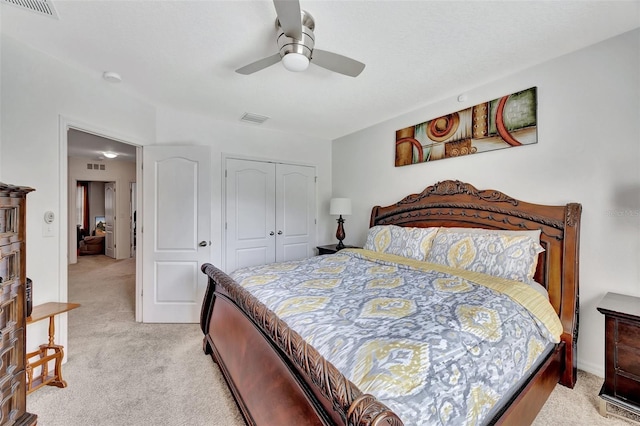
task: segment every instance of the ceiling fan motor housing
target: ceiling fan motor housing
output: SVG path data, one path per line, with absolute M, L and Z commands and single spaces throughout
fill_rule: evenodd
M 301 11 L 301 17 L 302 31 L 300 39 L 293 38 L 286 35 L 280 25 L 279 21 L 276 18 L 276 24 L 278 31 L 277 42 L 280 56 L 283 57 L 290 53 L 295 53 L 302 54 L 310 60 L 315 43 L 313 30 L 315 27 L 315 23 L 312 16 L 307 11 Z

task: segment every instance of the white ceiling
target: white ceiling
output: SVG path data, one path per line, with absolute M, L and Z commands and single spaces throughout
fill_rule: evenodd
M 85 158 L 102 161 L 119 161 L 136 162 L 136 146 L 119 142 L 99 136 L 73 129 L 68 130 L 68 156 Z M 109 159 L 104 156 L 104 152 L 117 153 L 117 157 L 113 159 Z
M 101 79 L 103 71 L 115 71 L 122 75 L 121 89 L 131 91 L 152 102 L 202 114 L 220 120 L 237 122 L 244 112 L 249 112 L 270 117 L 261 127 L 331 139 L 337 138 L 441 99 L 453 97 L 487 82 L 633 29 L 640 27 L 640 1 L 367 1 L 301 1 L 301 7 L 313 15 L 316 22 L 316 47 L 352 57 L 366 64 L 365 70 L 356 79 L 337 74 L 313 65 L 303 73 L 291 73 L 278 64 L 249 76 L 238 75 L 234 70 L 249 63 L 277 52 L 275 37 L 275 9 L 270 1 L 54 1 L 60 20 L 42 16 L 5 3 L 0 6 L 2 32 L 29 45 L 87 70 L 95 76 L 97 84 L 110 84 Z

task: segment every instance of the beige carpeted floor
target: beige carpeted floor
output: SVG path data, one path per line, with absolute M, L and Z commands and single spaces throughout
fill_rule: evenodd
M 154 425 L 199 425 L 224 426 L 245 425 L 226 386 L 218 385 L 224 381 L 216 365 L 202 352 L 202 333 L 197 324 L 144 324 L 134 322 L 135 263 L 133 259 L 116 261 L 105 256 L 81 256 L 78 263 L 69 267 L 69 301 L 80 303 L 81 307 L 69 313 L 69 328 L 68 361 L 63 367 L 63 376 L 68 384 L 67 388 L 44 387 L 29 395 L 27 401 L 28 410 L 38 415 L 38 426 Z
M 45 387 L 28 396 L 28 410 L 38 415 L 38 426 L 116 426 L 131 425 L 240 426 L 244 423 L 217 367 L 202 351 L 202 334 L 197 324 L 141 324 L 134 321 L 135 264 L 133 260 L 114 260 L 104 256 L 81 256 L 78 263 L 69 267 L 69 301 L 81 303 L 81 307 L 69 313 L 69 332 L 68 361 L 63 368 L 63 375 L 69 386 L 64 389 Z M 603 379 L 580 371 L 576 388 L 571 390 L 558 385 L 533 425 L 593 425 L 614 426 L 631 424 L 624 420 L 603 417 L 598 414 L 598 392 Z

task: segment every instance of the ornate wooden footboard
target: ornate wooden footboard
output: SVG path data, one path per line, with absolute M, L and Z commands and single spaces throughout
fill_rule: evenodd
M 265 425 L 382 425 L 399 426 L 403 424 L 396 415 L 374 397 L 363 393 L 272 312 L 223 272 L 208 263 L 201 268 L 210 278 L 202 310 L 201 327 L 205 334 L 204 343 L 205 353 L 210 353 L 219 365 L 248 424 Z
M 248 424 L 254 425 L 309 425 L 398 426 L 403 424 L 396 414 L 373 396 L 364 394 L 263 304 L 223 272 L 208 263 L 201 267 L 210 279 L 202 308 L 201 327 L 204 334 L 204 351 L 217 362 Z M 490 423 L 521 425 L 532 422 L 558 381 L 572 388 L 576 378 L 576 349 L 578 326 L 578 260 L 580 205 L 548 206 L 526 203 L 494 190 L 481 191 L 468 184 L 456 181 L 445 181 L 429 187 L 419 194 L 413 194 L 390 206 L 373 208 L 370 225 L 393 224 L 403 226 L 453 226 L 516 230 L 521 229 L 541 229 L 541 243 L 545 249 L 539 259 L 536 280 L 547 288 L 551 301 L 563 325 L 562 341 Z

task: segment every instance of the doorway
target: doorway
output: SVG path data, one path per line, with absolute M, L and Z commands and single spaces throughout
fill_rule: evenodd
M 76 209 L 70 214 L 75 216 L 75 224 L 77 231 L 77 245 L 78 259 L 82 256 L 102 254 L 115 259 L 113 231 L 114 200 L 115 182 L 93 181 L 77 181 L 76 200 Z
M 70 229 L 81 228 L 85 234 L 104 236 L 104 254 L 115 259 L 132 258 L 130 238 L 134 223 L 130 205 L 130 186 L 137 181 L 136 171 L 137 165 L 136 150 L 134 146 L 71 128 L 68 132 L 68 160 L 69 203 L 70 207 L 68 222 Z M 77 260 L 73 241 L 69 240 L 69 263 L 74 264 Z M 86 182 L 90 189 L 84 198 L 81 185 Z M 96 227 L 98 222 L 93 222 L 100 219 L 100 226 Z
M 77 237 L 77 227 L 75 221 L 75 213 L 77 208 L 76 189 L 79 180 L 104 183 L 113 182 L 114 206 L 113 222 L 112 255 L 114 259 L 133 259 L 135 266 L 135 291 L 132 295 L 132 303 L 135 307 L 136 322 L 141 320 L 141 304 L 140 295 L 141 275 L 140 248 L 134 249 L 131 239 L 135 233 L 136 223 L 135 216 L 139 214 L 139 193 L 130 191 L 141 179 L 141 146 L 112 135 L 107 131 L 83 124 L 75 123 L 61 117 L 60 122 L 61 163 L 68 172 L 61 176 L 61 194 L 62 200 L 61 217 L 67 224 L 62 230 L 68 237 L 61 240 L 62 252 L 68 252 L 67 256 L 61 256 L 61 275 L 60 300 L 68 300 L 68 284 L 69 265 L 78 262 Z M 61 329 L 66 328 L 61 323 Z M 105 223 L 105 235 L 107 230 Z

